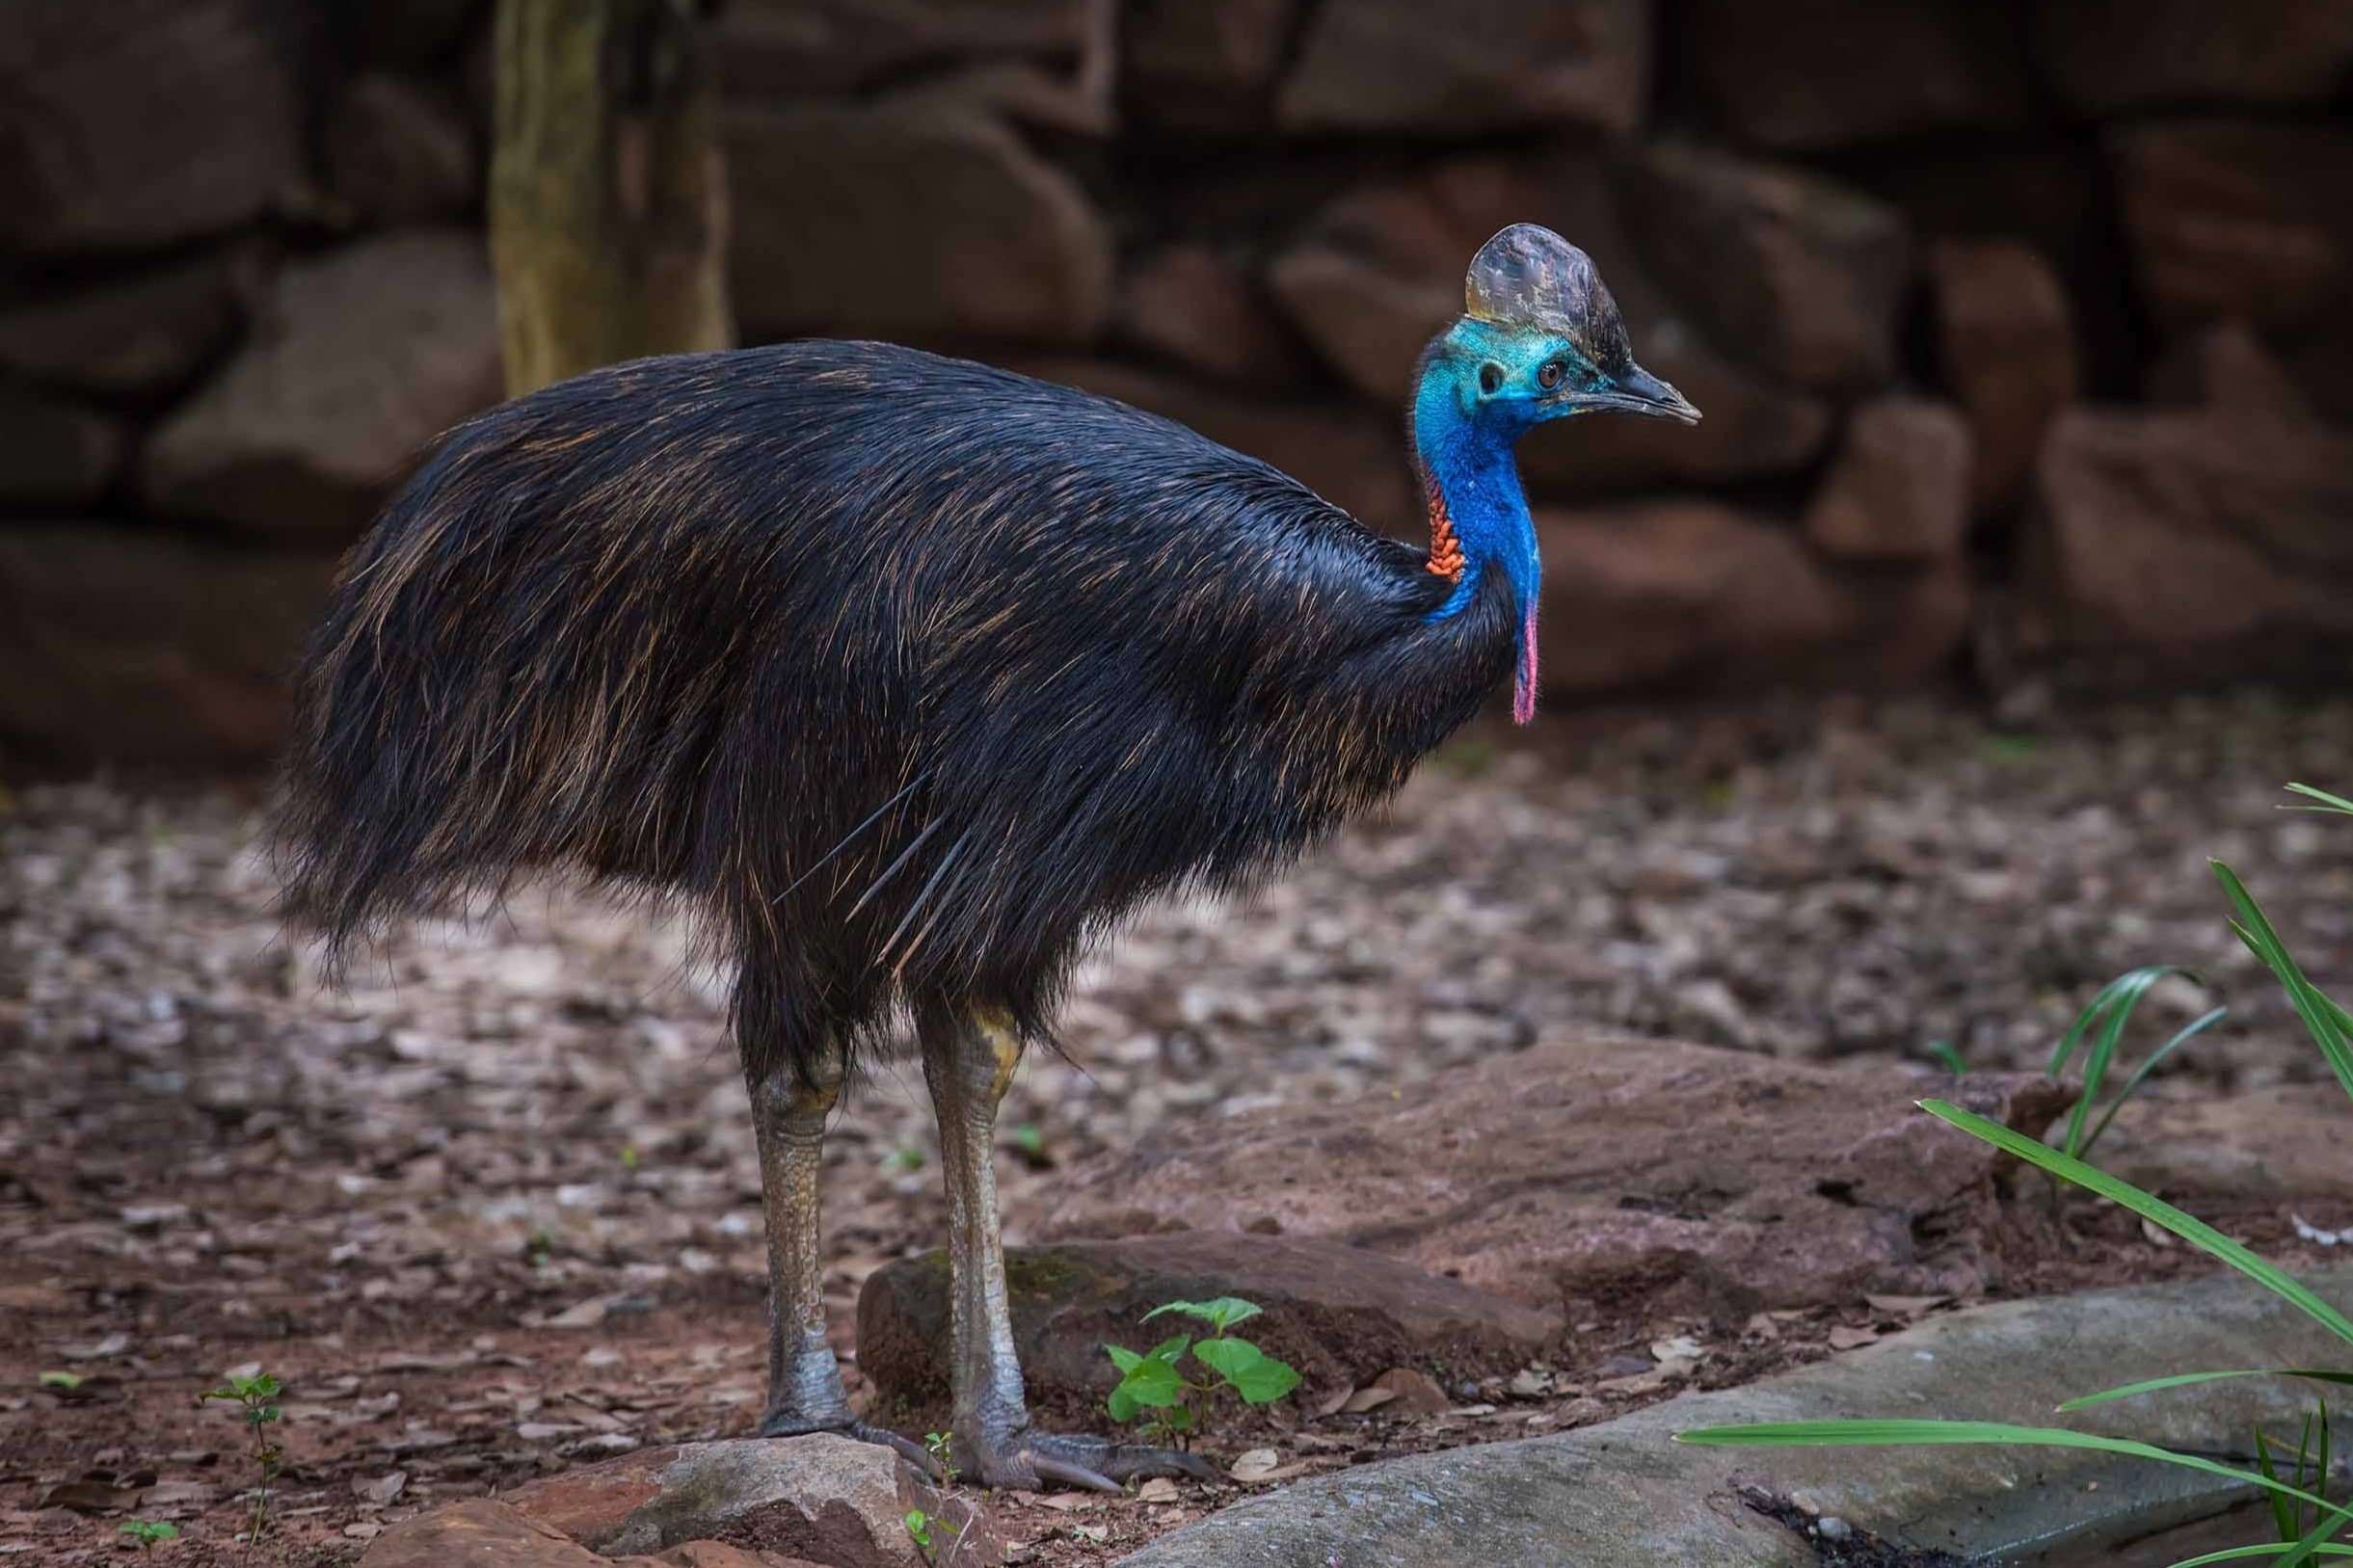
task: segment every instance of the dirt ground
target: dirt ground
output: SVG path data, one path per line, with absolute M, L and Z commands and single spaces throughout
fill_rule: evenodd
M 253 789 L 163 790 L 102 784 L 23 790 L 0 813 L 0 1555 L 67 1564 L 126 1553 L 125 1518 L 172 1520 L 185 1532 L 168 1561 L 347 1562 L 390 1520 L 638 1445 L 747 1431 L 762 1400 L 763 1299 L 755 1157 L 722 1017 L 724 979 L 689 968 L 678 926 L 572 890 L 536 890 L 487 918 L 405 932 L 336 994 L 277 927 Z M 2072 1010 L 2116 971 L 2155 960 L 2202 967 L 2233 1015 L 2158 1080 L 2169 1095 L 2323 1078 L 2311 1048 L 2230 934 L 2206 856 L 2229 860 L 2323 982 L 2353 971 L 2353 826 L 2276 810 L 2284 781 L 2353 784 L 2353 705 L 2254 693 L 2067 713 L 2007 729 L 1956 703 L 1790 703 L 1741 717 L 1686 712 L 1479 730 L 1447 751 L 1381 821 L 1363 824 L 1249 905 L 1167 907 L 1087 967 L 1056 1057 L 1029 1063 L 1008 1103 L 1003 1177 L 1010 1239 L 1065 1165 L 1172 1115 L 1415 1085 L 1437 1069 L 1596 1023 L 1794 1056 L 1912 1057 L 1943 1039 L 1976 1067 L 2038 1065 Z M 1687 1385 L 1657 1369 L 1679 1327 L 1626 1302 L 1622 1319 L 1579 1333 L 1580 1363 L 1541 1368 L 1434 1418 L 1282 1410 L 1221 1445 L 1275 1449 L 1276 1477 L 1436 1445 L 1514 1437 L 1599 1419 Z M 845 1355 L 857 1285 L 884 1261 L 935 1243 L 943 1210 L 919 1080 L 898 1069 L 858 1095 L 827 1146 L 830 1291 Z M 1185 1485 L 1135 1499 L 1003 1499 L 1004 1532 L 1041 1564 L 1104 1560 L 1238 1494 Z M 1690 1375 L 1717 1387 L 1857 1342 L 1935 1306 L 1863 1301 L 1835 1312 L 1757 1320 Z M 260 1367 L 285 1383 L 274 1526 L 258 1552 L 235 1546 L 255 1474 L 234 1413 L 194 1397 L 230 1369 Z M 2018 1277 L 2036 1289 L 2179 1273 L 2196 1262 L 2090 1210 L 2074 1242 Z M 2209 1001 L 2173 981 L 2152 997 L 2143 1049 Z

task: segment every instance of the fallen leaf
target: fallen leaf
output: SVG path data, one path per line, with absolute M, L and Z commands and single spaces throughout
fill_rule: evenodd
M 388 1503 L 400 1495 L 407 1485 L 408 1475 L 406 1472 L 397 1470 L 373 1477 L 353 1477 L 349 1483 L 352 1492 L 360 1501 L 383 1504 Z
M 1140 1485 L 1136 1495 L 1136 1500 L 1147 1502 L 1172 1502 L 1180 1500 L 1180 1491 L 1171 1479 L 1163 1476 L 1148 1479 Z
M 599 1296 L 580 1302 L 546 1319 L 541 1326 L 548 1328 L 568 1329 L 585 1329 L 599 1327 L 605 1321 L 610 1310 L 609 1298 Z
M 1434 1415 L 1444 1412 L 1452 1402 L 1439 1384 L 1426 1373 L 1410 1368 L 1396 1368 L 1383 1372 L 1375 1380 L 1374 1388 L 1390 1390 L 1401 1409 L 1418 1415 Z
M 84 1344 L 60 1347 L 58 1353 L 62 1359 L 77 1362 L 101 1359 L 118 1355 L 127 1348 L 129 1342 L 127 1334 L 119 1332 L 110 1334 L 95 1342 Z
M 2146 1239 L 2155 1245 L 2165 1248 L 2172 1248 L 2178 1244 L 2173 1235 L 2145 1218 L 2140 1221 L 2140 1229 Z
M 1074 1525 L 1069 1528 L 1073 1536 L 1092 1542 L 1100 1543 L 1108 1540 L 1109 1527 L 1097 1525 Z
M 1880 1336 L 1876 1330 L 1843 1325 L 1834 1325 L 1829 1330 L 1828 1340 L 1833 1349 L 1844 1350 L 1860 1347 L 1877 1342 Z
M 1353 1384 L 1344 1386 L 1325 1398 L 1316 1409 L 1316 1415 L 1321 1419 L 1340 1413 L 1356 1391 Z
M 1230 1468 L 1230 1473 L 1235 1480 L 1246 1483 L 1262 1480 L 1280 1466 L 1280 1454 L 1272 1448 L 1262 1448 L 1245 1451 L 1235 1460 Z
M 1400 1398 L 1397 1391 L 1387 1387 L 1368 1386 L 1355 1391 L 1341 1406 L 1342 1412 L 1352 1414 L 1368 1413 Z
M 1865 1303 L 1876 1311 L 1900 1316 L 1911 1317 L 1922 1315 L 1952 1300 L 1951 1295 L 1907 1295 L 1865 1293 Z

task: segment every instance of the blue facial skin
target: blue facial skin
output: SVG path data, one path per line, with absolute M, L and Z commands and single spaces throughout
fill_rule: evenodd
M 1512 454 L 1518 439 L 1537 424 L 1587 411 L 1594 394 L 1606 397 L 1618 389 L 1566 338 L 1538 331 L 1464 318 L 1440 338 L 1427 357 L 1412 409 L 1413 435 L 1422 463 L 1443 495 L 1464 556 L 1464 570 L 1453 594 L 1432 615 L 1433 621 L 1452 617 L 1472 601 L 1484 570 L 1501 570 L 1511 582 L 1520 615 L 1537 602 L 1541 571 L 1535 530 Z

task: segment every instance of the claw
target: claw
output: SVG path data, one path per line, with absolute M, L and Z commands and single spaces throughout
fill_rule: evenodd
M 1123 1489 L 1119 1484 L 1106 1475 L 1077 1463 L 1066 1462 L 1047 1455 L 1031 1453 L 1027 1456 L 1029 1467 L 1040 1480 L 1060 1482 L 1065 1485 L 1102 1493 L 1119 1494 Z

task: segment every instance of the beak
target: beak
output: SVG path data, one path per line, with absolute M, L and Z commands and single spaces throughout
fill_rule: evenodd
M 1699 422 L 1702 413 L 1677 391 L 1672 385 L 1636 365 L 1617 378 L 1617 386 L 1610 391 L 1573 394 L 1566 400 L 1572 411 L 1602 410 L 1672 419 L 1688 425 Z

